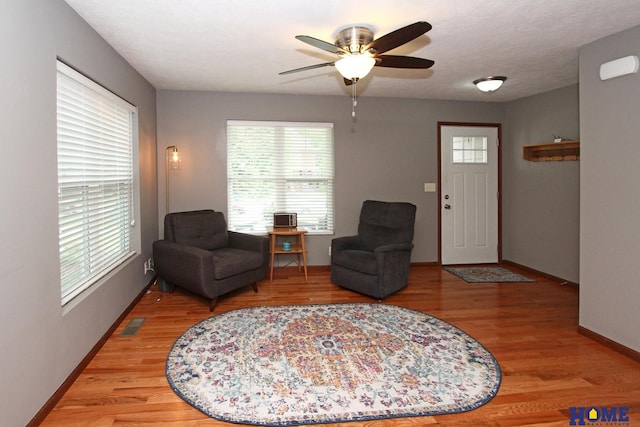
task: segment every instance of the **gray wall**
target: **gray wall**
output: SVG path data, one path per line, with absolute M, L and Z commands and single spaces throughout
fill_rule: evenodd
M 148 282 L 150 278 L 143 275 L 143 260 L 150 257 L 151 243 L 158 233 L 157 216 L 155 90 L 61 0 L 3 1 L 0 16 L 0 44 L 4 61 L 0 70 L 1 116 L 0 136 L 3 160 L 0 170 L 0 181 L 5 185 L 0 212 L 0 283 L 3 287 L 0 302 L 0 363 L 3 375 L 0 391 L 0 424 L 8 426 L 25 425 L 35 415 Z M 94 292 L 73 308 L 64 312 L 60 305 L 57 210 L 56 118 L 56 55 L 61 57 L 139 107 L 140 145 L 142 253 Z
M 579 219 L 580 161 L 551 162 L 533 162 L 522 159 L 522 145 L 540 144 L 554 141 L 552 134 L 571 139 L 579 140 L 579 110 L 578 87 L 575 85 L 507 103 L 504 132 L 502 180 L 503 188 L 503 258 L 575 283 L 579 282 Z
M 599 68 L 601 64 L 628 55 L 640 56 L 640 26 L 592 43 L 582 48 L 580 54 L 581 175 L 580 316 L 580 325 L 636 351 L 640 351 L 640 317 L 638 306 L 640 299 L 640 279 L 638 273 L 640 230 L 640 198 L 638 194 L 638 182 L 640 178 L 640 74 L 627 75 L 606 81 L 599 81 Z
M 412 262 L 437 262 L 437 194 L 423 192 L 424 182 L 437 182 L 437 121 L 448 121 L 501 123 L 504 115 L 504 105 L 495 103 L 454 102 L 361 97 L 358 104 L 356 121 L 352 121 L 350 97 L 344 96 L 298 96 L 172 91 L 158 91 L 158 158 L 159 176 L 164 176 L 165 147 L 177 144 L 183 157 L 181 170 L 171 172 L 170 191 L 170 210 L 175 211 L 208 208 L 227 212 L 226 183 L 226 119 L 334 122 L 335 160 L 335 236 L 355 234 L 362 201 L 366 199 L 413 202 L 417 207 L 417 214 Z M 328 249 L 332 236 L 308 236 L 307 243 L 310 265 L 329 265 Z M 159 182 L 160 205 L 159 218 L 164 216 L 165 183 L 162 178 Z

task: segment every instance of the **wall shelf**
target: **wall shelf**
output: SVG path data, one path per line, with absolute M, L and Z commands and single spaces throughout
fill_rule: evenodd
M 579 160 L 580 154 L 580 145 L 579 141 L 564 141 L 564 142 L 540 144 L 534 145 L 527 145 L 523 146 L 523 157 L 525 160 L 538 162 L 543 161 L 572 161 Z

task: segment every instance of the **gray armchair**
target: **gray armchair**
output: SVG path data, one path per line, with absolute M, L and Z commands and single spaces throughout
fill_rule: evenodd
M 162 288 L 172 289 L 174 284 L 206 298 L 210 299 L 210 312 L 214 309 L 218 297 L 232 291 L 250 284 L 257 293 L 257 281 L 263 279 L 268 268 L 269 256 L 268 238 L 229 231 L 223 213 L 210 210 L 195 211 L 166 214 L 164 221 L 164 240 L 159 240 L 153 243 L 153 254 L 155 269 Z
M 335 238 L 331 244 L 331 280 L 337 285 L 381 300 L 407 285 L 409 271 L 416 210 L 416 206 L 410 203 L 398 202 L 385 202 L 368 200 L 363 203 L 360 215 L 358 235 Z

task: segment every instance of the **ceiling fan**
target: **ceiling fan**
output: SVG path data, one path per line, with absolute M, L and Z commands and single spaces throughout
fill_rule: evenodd
M 343 77 L 346 85 L 351 85 L 367 75 L 374 66 L 394 68 L 417 69 L 428 69 L 434 65 L 434 61 L 427 59 L 407 56 L 385 55 L 384 53 L 410 41 L 429 31 L 432 27 L 428 22 L 419 21 L 375 39 L 373 31 L 369 28 L 364 26 L 354 26 L 343 29 L 338 34 L 334 44 L 305 35 L 297 35 L 296 39 L 315 47 L 340 56 L 339 60 L 294 69 L 278 73 L 282 75 L 329 66 L 335 66 Z

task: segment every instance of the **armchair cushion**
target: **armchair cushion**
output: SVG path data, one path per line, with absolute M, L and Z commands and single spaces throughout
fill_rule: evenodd
M 256 252 L 228 247 L 212 251 L 214 271 L 214 279 L 221 280 L 249 270 L 261 268 L 263 261 L 263 256 L 260 252 Z
M 377 274 L 378 264 L 374 252 L 350 249 L 337 251 L 332 257 L 332 264 L 344 267 L 367 274 L 373 275 Z
M 412 225 L 415 218 L 415 209 L 407 208 L 407 203 L 389 203 L 373 201 L 368 201 L 363 204 L 360 216 L 360 220 L 358 230 L 362 250 L 373 251 L 378 247 L 389 244 L 411 242 L 413 239 L 413 226 L 407 227 L 408 223 Z
M 213 250 L 229 246 L 229 240 L 225 218 L 222 212 L 192 211 L 187 215 L 174 215 L 170 217 L 171 225 L 170 229 L 173 235 L 172 241 L 207 250 Z

